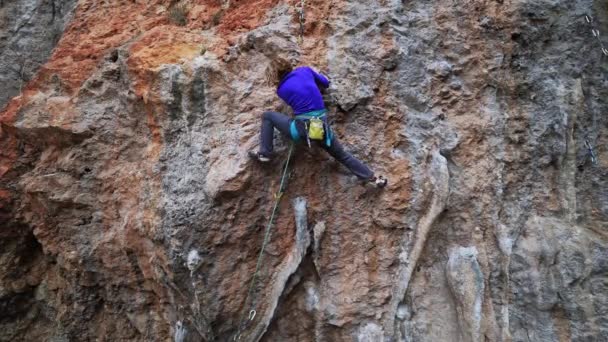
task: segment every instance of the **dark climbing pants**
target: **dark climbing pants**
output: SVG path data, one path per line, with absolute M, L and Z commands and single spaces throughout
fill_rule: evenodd
M 263 155 L 270 156 L 273 150 L 273 128 L 277 128 L 286 138 L 291 139 L 290 126 L 292 119 L 286 115 L 276 112 L 264 112 L 262 118 L 261 141 L 260 151 Z M 339 141 L 334 135 L 330 146 L 329 147 L 323 142 L 317 143 L 334 158 L 346 167 L 360 179 L 365 180 L 371 179 L 374 175 L 370 168 L 349 153 L 345 151 Z

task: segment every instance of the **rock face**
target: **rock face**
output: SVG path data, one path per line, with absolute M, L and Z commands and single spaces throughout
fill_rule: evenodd
M 63 32 L 66 22 L 69 20 L 76 0 L 32 0 L 18 1 L 2 0 L 0 4 L 0 107 L 4 107 L 10 98 L 17 95 L 34 74 L 47 59 Z
M 179 341 L 416 341 L 608 341 L 608 100 L 608 61 L 591 29 L 608 34 L 608 2 L 584 0 L 463 1 L 306 1 L 304 31 L 300 41 L 299 1 L 78 1 L 0 1 L 0 64 L 2 87 L 0 126 L 0 341 L 174 340 Z M 352 153 L 389 178 L 388 189 L 368 189 L 323 152 L 297 145 L 267 246 L 258 258 L 290 144 L 277 134 L 277 159 L 269 165 L 254 164 L 246 153 L 257 146 L 261 112 L 283 107 L 264 77 L 272 59 L 295 59 L 324 71 L 333 82 L 326 100 L 337 136 Z M 586 143 L 593 148 L 594 164 Z M 182 13 L 186 25 L 177 24 Z

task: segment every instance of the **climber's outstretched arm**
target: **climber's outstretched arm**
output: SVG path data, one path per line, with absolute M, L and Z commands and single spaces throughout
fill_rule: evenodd
M 321 89 L 326 88 L 328 88 L 330 83 L 327 77 L 326 77 L 320 73 L 316 72 L 313 68 L 309 68 L 313 74 L 315 81 L 317 84 Z

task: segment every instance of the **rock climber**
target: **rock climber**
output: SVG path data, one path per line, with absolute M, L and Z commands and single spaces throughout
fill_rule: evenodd
M 328 88 L 330 83 L 327 78 L 310 67 L 304 66 L 293 68 L 292 63 L 276 59 L 266 71 L 267 82 L 273 85 L 277 84 L 277 95 L 292 108 L 294 113 L 293 119 L 283 113 L 267 111 L 263 112 L 259 151 L 250 151 L 249 156 L 260 162 L 268 162 L 272 160 L 273 144 L 273 133 L 275 127 L 286 137 L 298 142 L 305 141 L 310 148 L 312 143 L 321 147 L 342 164 L 361 180 L 381 188 L 387 186 L 387 179 L 382 176 L 376 176 L 368 166 L 343 149 L 340 143 L 329 127 L 327 119 L 327 113 L 321 92 Z

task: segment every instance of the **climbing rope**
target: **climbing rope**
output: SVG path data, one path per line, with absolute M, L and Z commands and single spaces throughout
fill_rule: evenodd
M 304 11 L 305 5 L 305 0 L 301 0 L 299 12 L 300 36 L 299 34 L 300 45 L 303 41 L 304 32 L 305 14 L 305 9 Z
M 263 242 L 257 260 L 256 266 L 244 303 L 243 310 L 239 319 L 239 323 L 236 335 L 234 336 L 233 341 L 238 341 L 241 337 L 241 333 L 243 329 L 245 314 L 248 301 L 252 294 L 257 279 L 265 249 L 269 240 L 272 224 L 281 199 L 284 193 L 286 185 L 287 172 L 295 143 L 291 142 L 287 158 L 283 170 L 280 183 L 279 190 L 275 195 L 275 201 L 273 209 L 265 231 Z M 257 313 L 255 309 L 255 302 L 252 301 L 252 308 L 249 312 L 247 320 L 252 321 L 255 317 Z

